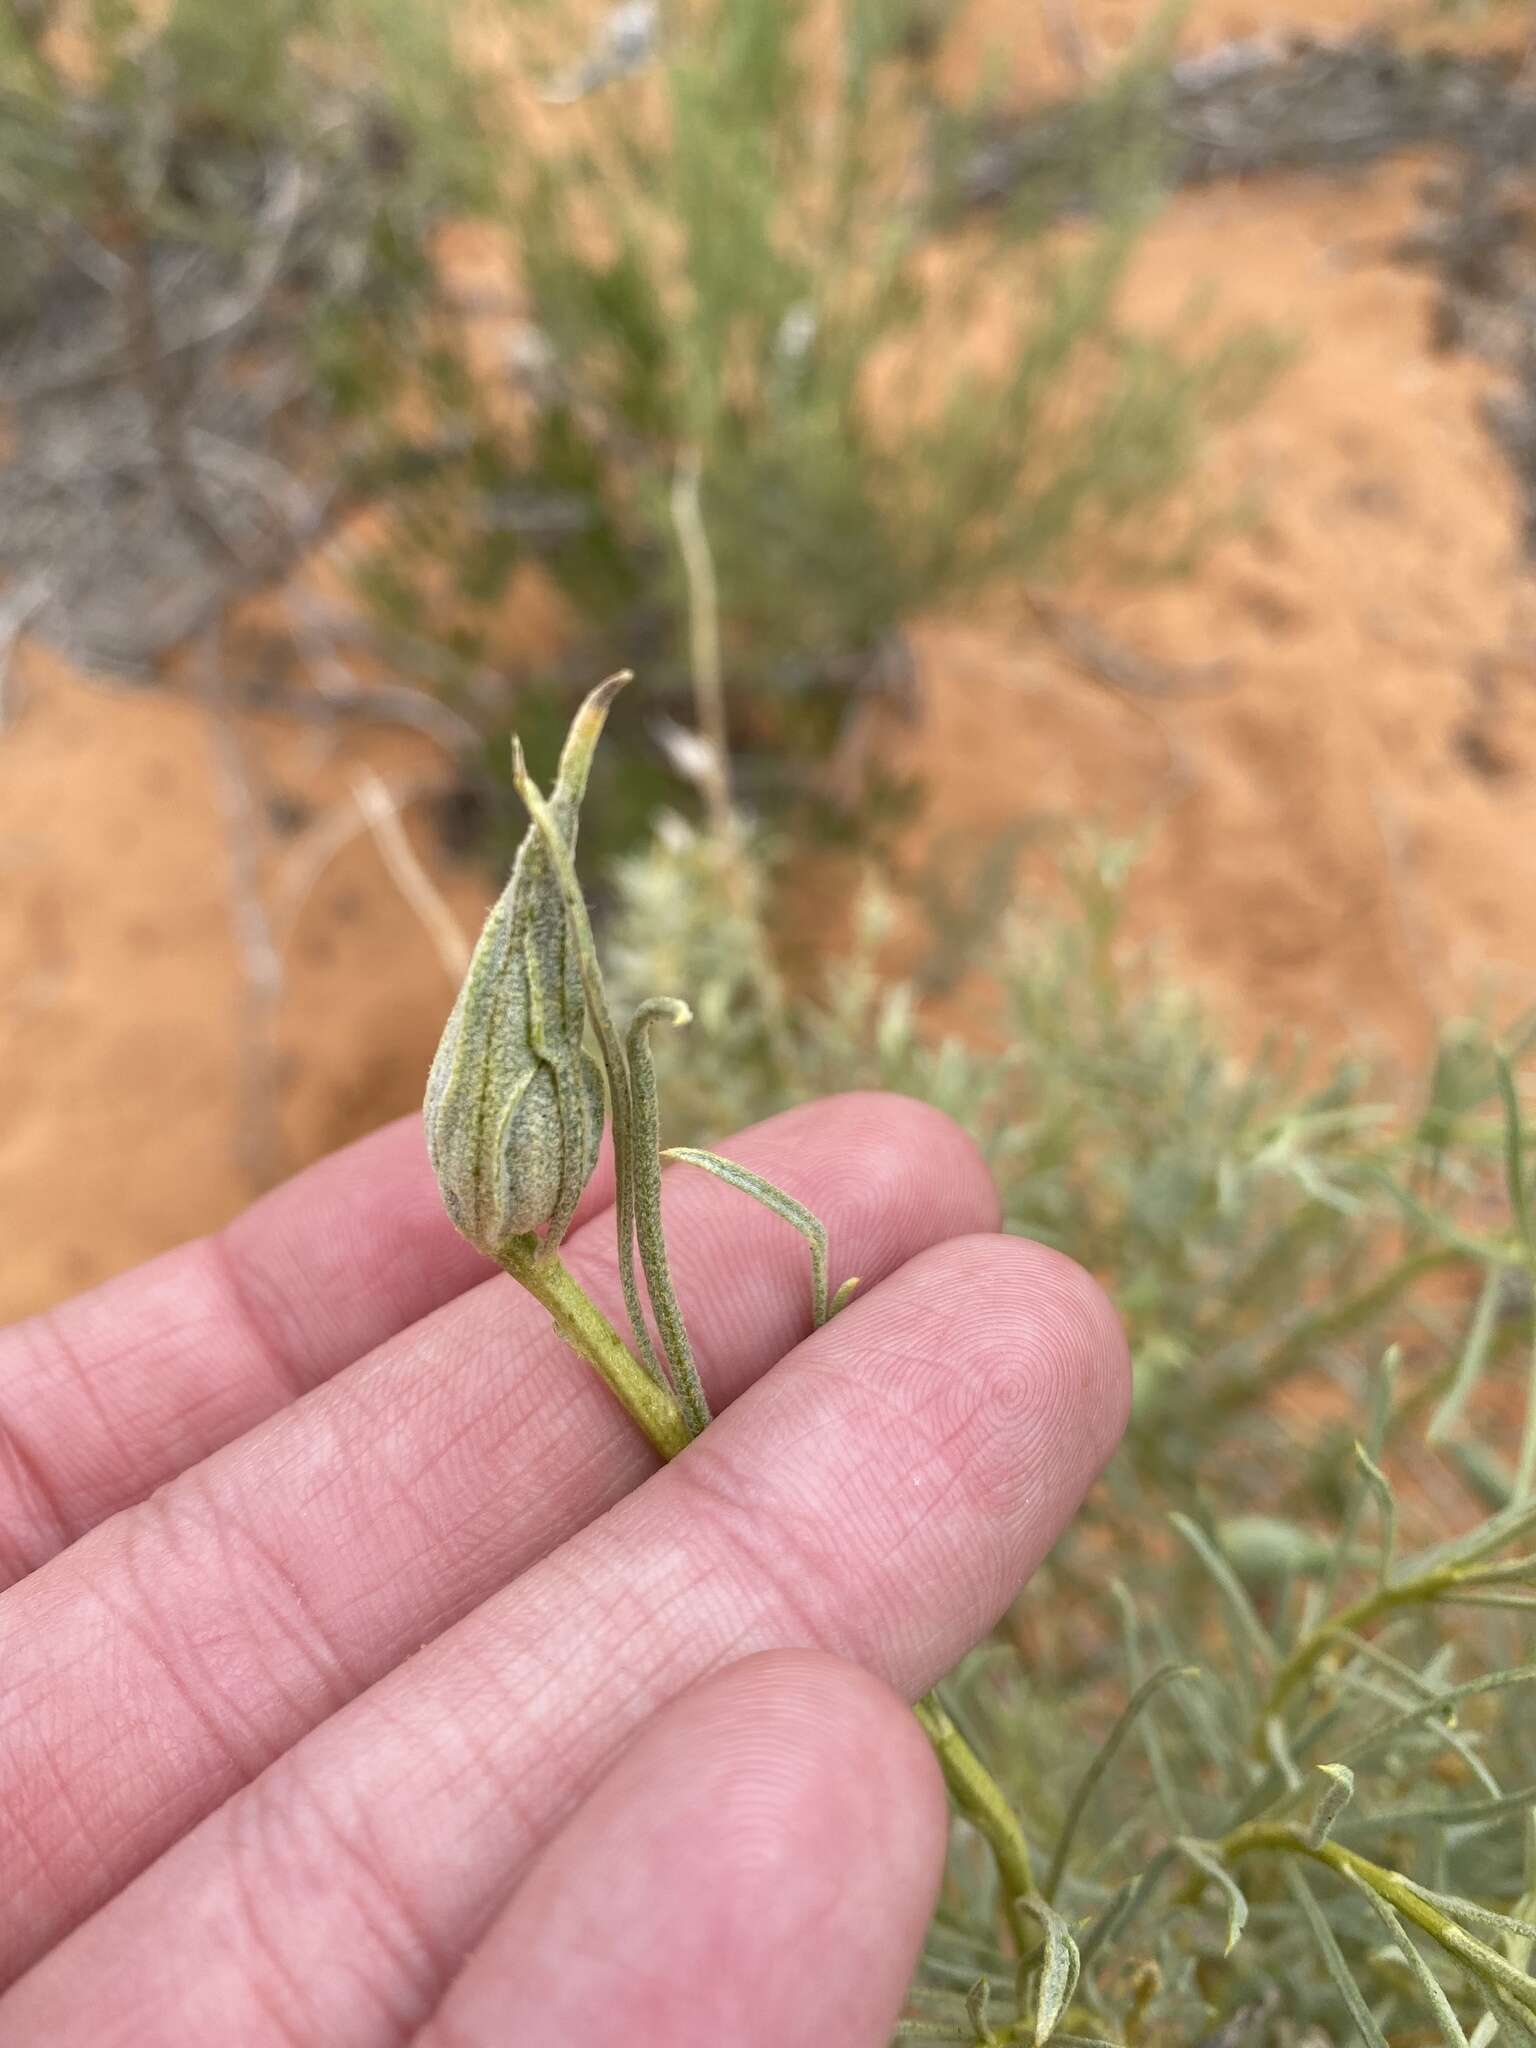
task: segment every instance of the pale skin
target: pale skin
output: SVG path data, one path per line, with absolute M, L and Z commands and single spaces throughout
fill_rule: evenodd
M 852 1304 L 813 1335 L 805 1247 L 778 1219 L 698 1173 L 668 1171 L 665 1198 L 674 1269 L 716 1421 L 666 1468 L 532 1300 L 455 1236 L 441 1210 L 414 1119 L 367 1139 L 269 1196 L 218 1238 L 182 1249 L 0 1339 L 0 1985 L 5 2048 L 556 2048 L 883 2048 L 902 2001 L 940 1877 L 946 1820 L 940 1777 L 908 1707 L 994 1622 L 1051 1544 L 1117 1440 L 1128 1403 L 1125 1347 L 1105 1297 L 1069 1260 L 998 1233 L 995 1193 L 971 1144 L 937 1112 L 895 1098 L 857 1095 L 791 1112 L 730 1141 L 730 1156 L 792 1191 L 829 1224 L 836 1279 L 864 1277 Z M 610 1314 L 620 1314 L 606 1159 L 581 1201 L 565 1262 Z

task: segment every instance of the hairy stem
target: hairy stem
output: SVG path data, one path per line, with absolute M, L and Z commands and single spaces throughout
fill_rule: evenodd
M 679 1028 L 692 1020 L 686 1005 L 672 998 L 650 998 L 638 1007 L 627 1034 L 626 1051 L 631 1089 L 633 1162 L 632 1185 L 637 1240 L 648 1292 L 673 1381 L 693 1433 L 698 1435 L 710 1420 L 710 1410 L 670 1274 L 662 1222 L 658 1098 L 649 1045 L 649 1026 L 656 1017 L 665 1017 Z
M 1364 1886 L 1423 1931 L 1481 1980 L 1488 1975 L 1489 1950 L 1445 1911 L 1395 1871 L 1375 1863 L 1331 1839 L 1313 1843 L 1300 1829 L 1282 1824 L 1255 1822 L 1238 1829 L 1219 1845 L 1219 1854 L 1228 1862 L 1247 1854 L 1266 1851 L 1302 1856 Z M 1536 2014 L 1536 1979 L 1524 1978 L 1520 1972 L 1500 1973 L 1501 1981 L 1525 2011 Z
M 1395 1585 L 1384 1586 L 1332 1615 L 1296 1646 L 1275 1672 L 1260 1720 L 1261 1726 L 1273 1717 L 1332 1647 L 1345 1642 L 1387 1614 L 1404 1607 L 1431 1602 L 1454 1589 L 1467 1574 L 1456 1567 L 1445 1568 Z
M 653 1377 L 628 1348 L 610 1322 L 557 1257 L 541 1258 L 538 1237 L 530 1233 L 512 1239 L 500 1253 L 501 1265 L 547 1309 L 566 1342 L 594 1368 L 663 1460 L 669 1460 L 692 1439 L 692 1432 L 674 1396 Z
M 934 1692 L 917 1701 L 914 1711 L 935 1752 L 953 1803 L 982 1835 L 992 1853 L 1002 1885 L 1004 1910 L 1013 1939 L 1021 1958 L 1036 1945 L 1037 1935 L 1020 1901 L 1035 1895 L 1036 1887 L 1028 1846 L 1016 1816 L 996 1783 L 955 1724 Z

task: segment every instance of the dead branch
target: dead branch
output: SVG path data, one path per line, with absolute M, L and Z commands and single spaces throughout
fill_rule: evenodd
M 301 163 L 293 161 L 287 164 L 266 209 L 253 226 L 254 248 L 243 278 L 197 322 L 167 330 L 157 315 L 156 352 L 163 362 L 219 341 L 233 341 L 260 312 L 280 280 L 308 189 L 308 177 Z M 5 393 L 12 402 L 24 402 L 79 392 L 135 374 L 137 357 L 132 339 L 69 361 L 30 377 Z M 105 289 L 115 292 L 126 288 L 128 264 L 122 254 L 85 237 L 85 247 L 71 250 L 72 257 Z
M 713 562 L 700 502 L 701 469 L 695 452 L 678 461 L 671 490 L 670 509 L 685 575 L 688 598 L 691 668 L 700 748 L 694 777 L 704 795 L 715 835 L 724 845 L 734 833 L 728 726 L 720 640 L 718 594 Z
M 302 834 L 289 853 L 277 877 L 274 894 L 277 942 L 284 955 L 291 947 L 301 919 L 326 871 L 347 846 L 370 829 L 369 820 L 361 804 L 343 802 L 330 807 Z M 423 780 L 386 787 L 389 804 L 397 814 L 442 794 L 442 784 Z
M 357 805 L 373 837 L 386 868 L 403 899 L 416 914 L 432 942 L 451 986 L 456 989 L 462 980 L 470 958 L 470 944 L 448 904 L 419 859 L 402 825 L 399 805 L 386 784 L 371 768 L 364 767 L 350 778 Z

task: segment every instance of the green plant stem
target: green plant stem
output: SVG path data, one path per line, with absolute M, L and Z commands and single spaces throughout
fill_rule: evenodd
M 1396 1872 L 1359 1855 L 1331 1839 L 1312 1844 L 1301 1830 L 1285 1824 L 1254 1822 L 1237 1830 L 1219 1845 L 1220 1856 L 1229 1862 L 1251 1853 L 1267 1851 L 1303 1856 L 1365 1886 L 1424 1932 L 1478 1977 L 1484 1978 L 1486 1949 L 1477 1940 L 1431 1900 L 1426 1898 Z M 1529 1993 L 1516 1989 L 1513 1994 L 1524 2009 L 1536 2015 L 1536 1979 L 1531 1979 Z
M 914 1711 L 935 1752 L 951 1798 L 960 1812 L 982 1835 L 993 1855 L 1002 1885 L 1004 1910 L 1014 1942 L 1021 1958 L 1037 1945 L 1038 1938 L 1029 1916 L 1019 1903 L 1037 1892 L 1029 1850 L 1018 1821 L 1004 1795 L 933 1692 L 916 1702 Z
M 547 1309 L 564 1339 L 597 1372 L 663 1460 L 669 1460 L 693 1438 L 678 1401 L 639 1362 L 611 1324 L 557 1256 L 540 1260 L 538 1238 L 531 1233 L 512 1239 L 499 1256 L 503 1267 Z
M 1387 1614 L 1404 1607 L 1430 1602 L 1455 1588 L 1467 1575 L 1457 1567 L 1446 1568 L 1394 1585 L 1382 1587 L 1337 1612 L 1301 1641 L 1276 1670 L 1260 1717 L 1261 1725 L 1274 1715 L 1330 1649 L 1353 1634 L 1357 1635 Z

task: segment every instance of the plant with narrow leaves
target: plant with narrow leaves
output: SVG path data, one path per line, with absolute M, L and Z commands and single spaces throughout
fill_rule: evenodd
M 967 875 L 924 878 L 959 965 L 984 965 L 997 993 L 970 979 L 991 1048 L 939 1036 L 925 1020 L 923 976 L 903 982 L 883 962 L 900 900 L 870 896 L 824 979 L 801 980 L 789 1006 L 763 1000 L 784 984 L 768 923 L 740 909 L 770 899 L 772 872 L 751 854 L 752 893 L 729 912 L 705 838 L 670 820 L 646 853 L 622 861 L 607 946 L 612 980 L 634 989 L 660 961 L 686 982 L 699 1020 L 687 1048 L 657 1048 L 670 1121 L 699 1145 L 788 1101 L 848 1086 L 896 1086 L 958 1114 L 989 1153 L 1010 1227 L 1064 1246 L 1097 1271 L 1125 1311 L 1138 1392 L 1127 1445 L 1003 1628 L 945 1681 L 940 1741 L 962 1740 L 979 1780 L 950 1751 L 955 1813 L 948 1878 L 902 2038 L 957 2043 L 1090 2039 L 1171 2048 L 1221 2036 L 1249 2048 L 1358 2034 L 1415 2046 L 1434 2029 L 1451 2047 L 1530 2038 L 1531 1924 L 1536 1924 L 1536 1520 L 1526 1465 L 1536 1420 L 1528 1218 L 1534 1205 L 1524 1086 L 1532 1033 L 1517 1025 L 1501 1048 L 1470 1024 L 1448 1030 L 1420 1098 L 1348 1070 L 1320 1081 L 1282 1057 L 1236 1062 L 1195 1004 L 1119 932 L 1123 851 L 1070 846 L 1048 866 L 1055 891 L 990 897 Z M 1054 1950 L 1020 1902 L 1033 1886 L 1060 1919 Z M 1066 2006 L 1057 2002 L 1071 1941 L 1081 1964 Z

